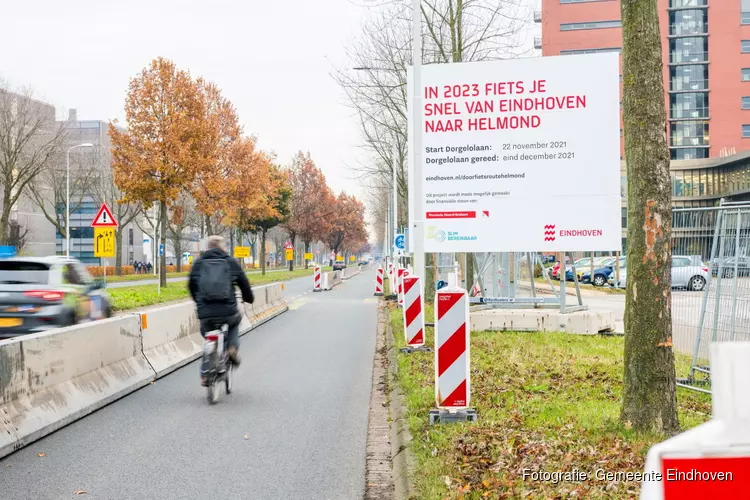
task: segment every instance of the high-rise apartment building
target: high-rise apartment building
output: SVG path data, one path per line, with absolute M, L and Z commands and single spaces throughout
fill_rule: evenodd
M 750 149 L 750 0 L 658 0 L 662 38 L 663 66 L 671 159 L 688 160 L 728 156 Z M 542 0 L 542 11 L 536 13 L 535 19 L 542 24 L 542 38 L 536 42 L 543 56 L 566 55 L 608 51 L 622 51 L 620 0 Z

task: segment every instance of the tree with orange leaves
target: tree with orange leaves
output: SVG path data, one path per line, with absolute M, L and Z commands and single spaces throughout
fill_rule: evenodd
M 247 168 L 254 152 L 254 140 L 243 138 L 238 116 L 232 103 L 222 95 L 220 90 L 212 83 L 199 79 L 197 84 L 204 101 L 204 118 L 206 133 L 201 145 L 206 162 L 201 170 L 197 174 L 191 192 L 196 201 L 196 208 L 203 215 L 205 227 L 208 233 L 212 234 L 211 216 L 219 214 L 222 218 L 226 215 L 231 196 L 229 192 L 235 179 L 246 178 Z
M 324 238 L 331 228 L 329 221 L 331 213 L 331 201 L 333 194 L 328 186 L 324 175 L 311 158 L 309 152 L 305 155 L 300 150 L 294 158 L 288 172 L 288 183 L 291 190 L 290 211 L 288 219 L 284 225 L 294 246 L 298 237 L 305 243 L 305 253 L 310 252 L 311 243 Z M 294 261 L 289 261 L 289 270 L 293 271 Z M 307 259 L 304 266 L 308 267 Z
M 208 125 L 205 121 L 205 101 L 199 88 L 188 72 L 177 69 L 173 62 L 159 57 L 130 82 L 125 104 L 125 111 L 128 130 L 120 131 L 112 124 L 109 131 L 112 144 L 113 167 L 116 185 L 124 192 L 124 201 L 136 201 L 148 206 L 155 202 L 159 205 L 160 240 L 165 249 L 169 209 L 181 193 L 187 191 L 193 184 L 197 175 L 206 165 L 205 146 Z M 167 286 L 166 275 L 166 254 L 160 257 L 160 283 L 162 287 Z
M 326 242 L 334 253 L 338 254 L 340 250 L 352 250 L 367 240 L 367 236 L 364 205 L 354 197 L 342 192 L 336 199 L 333 208 L 333 214 L 330 219 L 331 229 L 328 233 L 326 238 Z
M 246 208 L 240 211 L 237 225 L 241 230 L 249 232 L 260 232 L 260 250 L 259 255 L 261 271 L 261 275 L 265 275 L 266 269 L 266 242 L 267 234 L 270 229 L 286 222 L 289 216 L 290 197 L 292 193 L 288 183 L 288 176 L 278 166 L 270 165 L 268 169 L 268 180 L 263 193 L 263 201 L 250 208 Z

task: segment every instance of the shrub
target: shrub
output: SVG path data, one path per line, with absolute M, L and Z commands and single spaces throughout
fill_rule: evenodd
M 87 268 L 90 274 L 95 277 L 102 277 L 104 274 L 104 266 L 88 266 Z M 121 275 L 130 275 L 134 274 L 134 267 L 130 266 L 123 265 L 121 268 Z M 107 276 L 115 276 L 115 266 L 106 266 L 106 272 Z

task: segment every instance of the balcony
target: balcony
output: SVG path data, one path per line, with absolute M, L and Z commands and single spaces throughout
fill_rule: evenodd
M 541 50 L 542 48 L 542 37 L 540 36 L 535 36 L 534 39 L 534 48 L 537 49 Z
M 533 15 L 533 19 L 535 23 L 541 23 L 542 19 L 542 11 L 540 10 L 534 10 Z

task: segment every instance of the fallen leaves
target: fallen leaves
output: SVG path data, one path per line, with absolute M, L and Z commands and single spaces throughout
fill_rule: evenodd
M 42 457 L 46 457 L 46 453 L 42 452 L 41 452 L 37 454 L 39 455 L 37 456 Z
M 75 490 L 75 495 L 87 495 L 88 493 L 88 491 L 84 490 L 77 490 L 76 492 Z
M 244 438 L 244 440 L 249 440 L 249 433 L 245 433 Z

